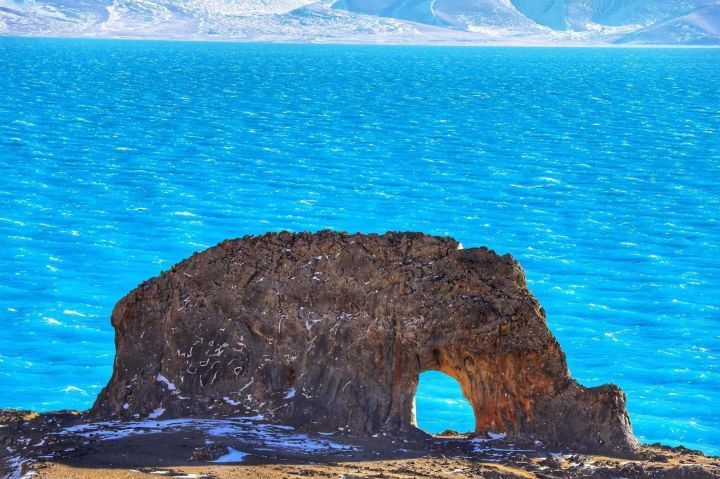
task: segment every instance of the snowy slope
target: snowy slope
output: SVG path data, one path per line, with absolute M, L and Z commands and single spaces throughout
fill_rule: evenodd
M 415 22 L 480 33 L 486 36 L 512 38 L 525 35 L 541 38 L 549 42 L 578 42 L 582 43 L 607 42 L 613 43 L 626 42 L 669 44 L 720 44 L 720 38 L 715 27 L 720 20 L 717 13 L 720 0 L 339 0 L 333 7 L 348 11 L 407 20 Z
M 0 0 L 0 34 L 107 37 L 127 37 L 250 40 L 265 41 L 352 41 L 414 43 L 426 41 L 474 41 L 475 37 L 463 32 L 452 32 L 429 25 L 417 24 L 393 18 L 352 13 L 318 3 L 310 3 L 305 0 L 236 0 L 232 1 L 214 0 L 101 0 L 84 6 L 70 0 Z
M 649 24 L 684 15 L 697 8 L 705 5 L 718 4 L 717 0 L 567 0 L 570 21 L 576 23 L 587 21 L 597 24 L 612 26 L 618 26 L 632 24 Z
M 719 0 L 562 0 L 512 0 L 513 5 L 522 13 L 537 22 L 557 30 L 566 30 L 571 29 L 577 31 L 596 30 L 604 28 L 624 28 L 637 30 L 682 17 L 705 6 L 719 5 Z M 710 16 L 712 12 L 708 11 L 702 14 Z
M 717 45 L 720 37 L 720 5 L 715 4 L 696 8 L 684 15 L 657 23 L 625 35 L 619 40 L 625 43 L 652 44 L 660 43 L 680 45 L 684 44 Z
M 720 44 L 720 35 L 718 31 L 720 0 L 355 0 L 0 0 L 0 34 L 15 35 L 180 38 L 213 38 L 270 41 L 331 41 L 421 43 L 588 44 L 615 43 L 696 44 Z
M 517 8 L 517 10 L 536 22 L 556 30 L 565 30 L 569 28 L 567 8 L 565 0 L 512 0 L 512 4 Z
M 438 25 L 468 31 L 477 31 L 485 29 L 494 33 L 509 32 L 537 33 L 543 30 L 541 26 L 520 12 L 508 0 L 421 0 L 417 1 L 409 0 L 341 0 L 334 4 L 334 8 L 380 16 L 397 18 L 425 24 Z

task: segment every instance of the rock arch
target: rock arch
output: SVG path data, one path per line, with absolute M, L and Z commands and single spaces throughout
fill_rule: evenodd
M 546 325 L 544 311 L 527 288 L 521 267 L 510 255 L 500 256 L 485 248 L 461 249 L 456 240 L 413 233 L 390 233 L 383 235 L 354 235 L 325 231 L 314 234 L 277 233 L 226 241 L 188 259 L 138 287 L 116 305 L 111 319 L 116 332 L 116 355 L 113 376 L 91 410 L 97 416 L 129 419 L 163 411 L 164 417 L 242 414 L 262 414 L 268 419 L 322 431 L 339 429 L 360 435 L 383 431 L 394 434 L 414 432 L 413 403 L 420 372 L 437 368 L 457 379 L 474 408 L 477 432 L 505 432 L 516 441 L 540 440 L 550 445 L 597 451 L 628 451 L 635 446 L 622 392 L 615 385 L 585 389 L 570 377 L 563 352 Z

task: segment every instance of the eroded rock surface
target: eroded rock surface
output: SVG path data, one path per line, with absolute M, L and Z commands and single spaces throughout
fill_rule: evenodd
M 103 418 L 130 418 L 262 414 L 266 419 L 318 431 L 344 431 L 360 435 L 382 432 L 397 434 L 415 431 L 414 400 L 420 372 L 437 369 L 457 379 L 475 411 L 476 433 L 503 432 L 516 441 L 540 440 L 546 445 L 593 451 L 629 452 L 635 446 L 622 392 L 614 385 L 586 389 L 570 377 L 563 352 L 547 326 L 544 311 L 527 288 L 522 268 L 510 255 L 500 256 L 486 248 L 462 249 L 455 240 L 412 233 L 390 233 L 383 235 L 350 235 L 327 231 L 314 234 L 276 233 L 227 241 L 194 256 L 139 286 L 116 305 L 111 318 L 116 332 L 116 357 L 112 378 L 95 403 L 91 414 Z

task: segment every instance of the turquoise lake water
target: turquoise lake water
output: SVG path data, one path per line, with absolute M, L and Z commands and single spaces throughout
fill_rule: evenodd
M 720 451 L 720 50 L 371 47 L 186 43 L 0 38 L 0 406 L 40 409 L 87 408 L 110 375 L 114 349 L 109 317 L 113 303 L 138 283 L 187 256 L 227 238 L 276 230 L 419 231 L 455 237 L 467 247 L 484 245 L 515 256 L 525 268 L 530 288 L 547 310 L 549 325 L 564 347 L 573 376 L 589 386 L 613 381 L 625 390 L 636 434 L 642 439 Z M 457 384 L 435 373 L 423 376 L 417 400 L 421 426 L 429 430 L 472 429 L 472 415 L 463 407 Z

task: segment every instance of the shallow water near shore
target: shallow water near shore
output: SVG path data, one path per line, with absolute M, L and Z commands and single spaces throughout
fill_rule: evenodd
M 565 350 L 573 376 L 588 386 L 614 381 L 625 390 L 636 434 L 643 440 L 685 445 L 720 454 L 720 186 L 720 91 L 720 50 L 377 47 L 28 39 L 0 38 L 0 325 L 0 406 L 38 409 L 87 408 L 111 374 L 114 346 L 109 316 L 115 301 L 143 280 L 222 239 L 275 230 L 419 231 L 455 237 L 467 247 L 486 245 L 501 253 L 512 253 L 524 266 L 530 287 L 547 311 L 549 325 Z M 426 375 L 417 397 L 420 425 L 431 431 L 472 429 L 472 415 L 460 410 L 459 387 L 438 374 Z

